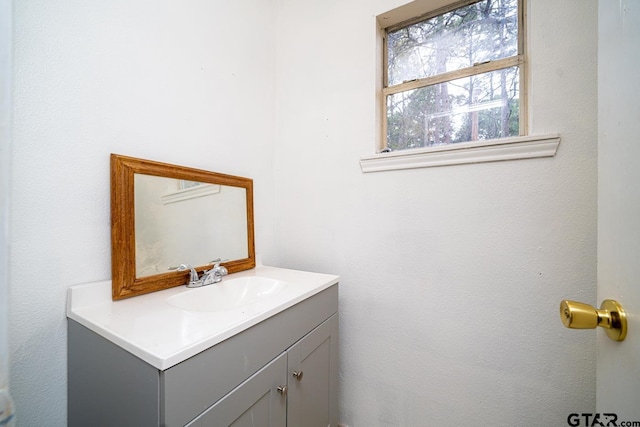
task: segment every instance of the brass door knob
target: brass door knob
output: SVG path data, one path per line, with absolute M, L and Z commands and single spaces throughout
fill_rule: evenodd
M 593 329 L 599 326 L 604 328 L 609 338 L 616 341 L 621 341 L 625 339 L 627 332 L 627 320 L 625 311 L 617 301 L 611 300 L 603 300 L 600 310 L 590 305 L 574 301 L 564 300 L 560 302 L 560 316 L 563 323 L 566 327 L 576 329 Z

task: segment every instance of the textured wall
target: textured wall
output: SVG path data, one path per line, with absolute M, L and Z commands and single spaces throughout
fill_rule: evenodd
M 12 33 L 11 20 L 12 2 L 7 0 L 0 0 L 0 396 L 8 388 L 8 324 L 9 320 L 8 309 L 8 303 L 9 277 L 8 273 L 9 259 L 9 225 L 10 159 L 11 152 L 10 147 L 11 99 Z M 5 405 L 9 403 L 0 403 L 0 413 L 5 412 L 5 418 L 9 415 L 5 410 Z
M 22 426 L 66 425 L 65 291 L 69 285 L 110 278 L 108 153 L 114 152 L 253 177 L 255 181 L 257 245 L 266 263 L 341 274 L 341 420 L 352 426 L 472 425 L 513 426 L 563 425 L 569 412 L 592 412 L 595 407 L 594 334 L 564 330 L 558 321 L 557 304 L 565 296 L 595 303 L 596 117 L 596 3 L 592 0 L 536 0 L 531 8 L 531 124 L 533 133 L 560 133 L 563 139 L 555 158 L 362 175 L 358 165 L 359 156 L 372 153 L 374 141 L 375 15 L 402 4 L 391 0 L 296 1 L 148 2 L 139 1 L 82 2 L 35 0 L 15 3 L 15 94 L 11 274 L 11 379 Z
M 529 9 L 531 133 L 560 133 L 562 140 L 556 157 L 414 170 L 361 174 L 358 163 L 360 156 L 373 153 L 376 128 L 374 107 L 375 69 L 375 16 L 402 3 L 390 0 L 329 0 L 321 2 L 278 1 L 278 28 L 276 161 L 278 260 L 282 266 L 341 274 L 340 417 L 349 427 L 434 425 L 527 426 L 565 425 L 569 413 L 595 411 L 595 334 L 565 330 L 559 321 L 558 304 L 563 297 L 596 303 L 596 50 L 597 2 L 590 0 L 535 0 Z
M 16 401 L 21 426 L 66 426 L 66 289 L 73 284 L 110 279 L 109 156 L 112 152 L 255 178 L 256 249 L 272 254 L 273 209 L 274 59 L 274 6 L 267 0 L 219 1 L 165 1 L 117 0 L 104 2 L 35 0 L 15 2 L 15 76 L 12 213 L 10 354 L 12 391 Z

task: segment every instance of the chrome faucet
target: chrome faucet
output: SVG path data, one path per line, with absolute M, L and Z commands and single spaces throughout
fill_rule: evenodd
M 214 266 L 212 269 L 205 271 L 201 277 L 199 277 L 198 273 L 190 264 L 181 264 L 176 268 L 171 268 L 172 270 L 183 271 L 190 270 L 190 277 L 189 281 L 185 286 L 189 288 L 196 288 L 220 282 L 223 276 L 228 275 L 228 270 L 219 264 L 224 261 L 219 258 L 210 262 Z

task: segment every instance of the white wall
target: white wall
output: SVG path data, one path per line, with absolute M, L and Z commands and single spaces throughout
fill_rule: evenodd
M 538 0 L 530 2 L 531 132 L 535 134 L 558 133 L 563 137 L 556 157 L 551 158 L 366 174 L 359 172 L 359 156 L 373 153 L 376 128 L 374 111 L 375 63 L 375 15 L 403 4 L 397 0 L 329 0 L 318 2 L 279 0 L 278 23 L 276 166 L 277 257 L 282 266 L 341 274 L 340 321 L 340 418 L 350 426 L 564 426 L 569 413 L 595 411 L 595 333 L 565 330 L 557 315 L 560 299 L 569 298 L 596 303 L 596 52 L 597 4 L 595 0 Z
M 532 132 L 562 134 L 562 142 L 556 158 L 370 174 L 359 172 L 358 157 L 372 152 L 374 143 L 375 15 L 402 4 L 397 0 L 162 1 L 151 4 L 142 0 L 87 2 L 33 0 L 15 3 L 15 85 L 11 276 L 11 380 L 22 426 L 66 425 L 66 348 L 65 291 L 70 285 L 110 278 L 109 193 L 108 154 L 114 152 L 255 178 L 256 244 L 266 263 L 341 274 L 341 420 L 353 427 L 385 425 L 563 425 L 569 412 L 592 412 L 595 407 L 594 334 L 564 330 L 558 320 L 557 305 L 565 297 L 595 303 L 596 141 L 596 0 L 536 0 L 531 8 Z
M 274 53 L 274 6 L 270 0 L 182 1 L 115 0 L 102 2 L 32 0 L 15 2 L 15 97 L 13 157 L 10 350 L 12 387 L 21 426 L 66 426 L 66 289 L 73 284 L 110 279 L 109 153 L 113 152 L 254 178 L 257 251 L 272 254 L 273 217 Z
M 8 375 L 9 363 L 8 359 L 9 311 L 8 297 L 9 287 L 9 276 L 8 272 L 9 262 L 9 211 L 11 135 L 11 106 L 12 30 L 11 21 L 12 2 L 8 0 L 0 0 L 0 423 L 4 422 L 10 427 L 8 419 L 12 416 L 12 402 L 9 392 L 9 379 Z

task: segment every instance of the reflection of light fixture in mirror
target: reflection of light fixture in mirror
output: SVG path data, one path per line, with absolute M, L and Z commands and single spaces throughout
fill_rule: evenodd
M 120 299 L 184 284 L 188 281 L 188 274 L 183 272 L 166 272 L 167 266 L 185 263 L 196 265 L 198 271 L 204 270 L 211 259 L 222 257 L 231 259 L 223 264 L 231 273 L 255 267 L 253 216 L 253 181 L 250 179 L 111 154 L 112 202 L 112 251 L 113 299 Z

